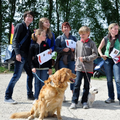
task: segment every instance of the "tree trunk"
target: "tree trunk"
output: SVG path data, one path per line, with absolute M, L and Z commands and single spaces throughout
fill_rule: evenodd
M 60 23 L 59 16 L 59 11 L 58 4 L 58 0 L 56 0 L 56 8 L 57 20 L 57 35 L 59 35 L 59 21 Z
M 53 0 L 49 0 L 49 21 L 51 21 L 52 16 L 53 4 Z

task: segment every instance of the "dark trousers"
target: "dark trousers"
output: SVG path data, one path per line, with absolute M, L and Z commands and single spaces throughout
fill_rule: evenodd
M 77 104 L 78 102 L 79 96 L 80 88 L 82 81 L 83 76 L 84 78 L 84 82 L 83 93 L 81 103 L 87 102 L 88 98 L 89 90 L 90 82 L 89 84 L 92 74 L 91 73 L 86 73 L 78 71 L 76 71 L 76 77 L 77 75 L 76 80 L 74 86 L 72 99 L 72 103 L 73 103 Z M 87 76 L 85 75 L 87 74 Z
M 33 75 L 30 67 L 28 63 L 27 58 L 23 57 L 22 58 L 22 62 L 15 61 L 15 65 L 13 77 L 11 79 L 6 90 L 5 94 L 5 98 L 7 99 L 11 99 L 12 97 L 14 87 L 16 83 L 19 79 L 21 76 L 23 69 L 23 67 L 27 74 L 27 93 L 28 97 L 32 96 L 33 95 L 32 88 Z M 19 89 L 22 89 L 22 85 L 21 88 Z

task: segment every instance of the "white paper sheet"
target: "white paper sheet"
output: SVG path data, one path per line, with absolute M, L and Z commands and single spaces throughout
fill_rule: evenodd
M 66 45 L 68 48 L 76 48 L 76 42 L 70 39 L 65 39 Z
M 110 54 L 110 55 L 115 63 L 118 63 L 116 62 L 120 59 L 116 57 L 120 52 L 118 49 L 114 48 L 113 49 Z
M 49 49 L 37 55 L 39 64 L 41 65 L 46 62 L 50 60 L 52 58 L 52 54 L 48 54 L 49 50 Z

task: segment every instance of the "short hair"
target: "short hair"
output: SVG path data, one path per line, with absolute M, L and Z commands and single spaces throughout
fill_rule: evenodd
M 69 23 L 67 22 L 63 22 L 62 24 L 62 28 L 63 30 L 63 26 L 68 26 L 70 29 L 71 31 L 71 27 Z
M 23 14 L 24 19 L 24 21 L 27 16 L 27 14 L 31 14 L 29 15 L 33 16 L 34 19 L 34 13 L 31 11 L 28 11 L 24 12 L 24 16 Z
M 86 33 L 90 33 L 90 28 L 86 26 L 82 26 L 79 30 L 79 32 L 78 30 L 79 34 Z
M 118 23 L 112 23 L 108 26 L 108 30 L 110 34 L 110 30 L 115 26 L 118 26 L 119 27 Z

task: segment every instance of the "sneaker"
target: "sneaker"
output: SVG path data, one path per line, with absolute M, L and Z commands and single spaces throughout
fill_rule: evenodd
M 15 100 L 11 99 L 6 99 L 5 98 L 4 103 L 17 104 L 17 102 Z
M 72 103 L 69 108 L 72 109 L 76 109 L 77 107 L 78 106 L 74 103 Z
M 83 109 L 88 109 L 88 105 L 85 101 L 83 104 Z
M 33 95 L 29 95 L 31 96 L 28 96 L 28 100 L 35 100 L 35 99 Z
M 113 99 L 109 98 L 106 100 L 105 99 L 105 103 L 109 103 L 107 104 L 111 103 L 114 103 L 115 101 Z
M 32 104 L 36 104 L 34 103 L 38 100 L 36 99 L 35 99 Z

